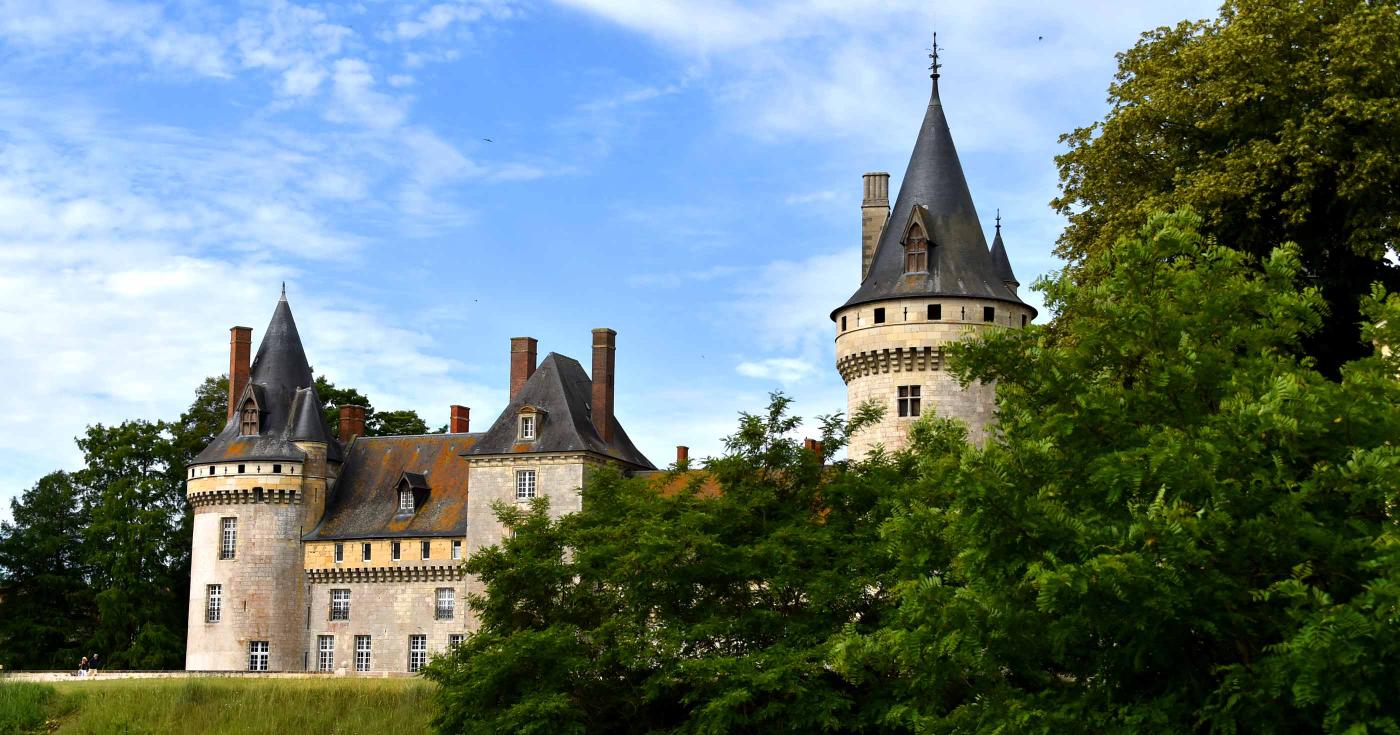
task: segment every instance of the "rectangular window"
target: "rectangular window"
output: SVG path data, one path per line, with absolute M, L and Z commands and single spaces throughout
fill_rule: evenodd
M 1021 327 L 1023 327 L 1027 326 L 1028 316 L 1023 314 L 1021 317 Z
M 334 636 L 330 635 L 320 635 L 318 638 L 318 649 L 317 670 L 323 672 L 329 672 L 334 670 Z
M 995 307 L 983 307 L 983 322 L 993 322 L 995 319 Z
M 916 417 L 920 415 L 921 391 L 921 386 L 898 386 L 898 417 Z
M 426 665 L 427 655 L 426 635 L 420 634 L 410 636 L 408 669 L 410 673 L 417 673 Z
M 391 560 L 395 561 L 399 561 L 401 557 L 401 546 L 399 541 L 393 541 L 391 544 Z
M 451 556 L 452 560 L 461 560 L 462 544 L 462 540 L 452 540 L 452 547 Z
M 523 440 L 533 440 L 535 437 L 535 416 L 526 415 L 520 417 L 520 438 Z
M 345 621 L 349 619 L 350 609 L 350 589 L 332 589 L 330 592 L 330 598 L 329 619 L 333 621 Z
M 239 464 L 237 470 L 238 474 L 244 474 L 245 472 L 245 465 L 241 464 Z
M 847 317 L 843 315 L 841 318 L 841 331 L 847 331 Z
M 344 543 L 336 543 L 334 546 L 334 563 L 342 563 L 344 560 Z
M 927 308 L 927 320 L 942 320 L 942 313 L 941 304 L 929 304 Z
M 225 560 L 234 559 L 236 551 L 236 535 L 237 519 L 231 517 L 221 518 L 221 536 L 220 559 Z
M 455 592 L 453 588 L 437 588 L 435 598 L 435 619 L 440 620 L 448 620 L 453 619 L 455 610 Z
M 875 308 L 874 311 L 874 324 L 881 324 L 885 322 L 885 308 Z
M 371 549 L 371 543 L 362 543 L 362 562 L 370 562 L 372 558 Z
M 355 670 L 358 672 L 367 672 L 371 670 L 372 640 L 370 635 L 355 635 Z
M 449 647 L 455 648 L 459 646 L 464 642 L 465 636 L 464 634 L 449 634 Z
M 249 646 L 249 658 L 248 671 L 267 671 L 269 662 L 269 645 L 268 641 L 250 641 Z
M 282 466 L 279 464 L 273 464 L 272 474 L 281 474 L 282 470 Z
M 516 500 L 527 500 L 536 497 L 536 470 L 518 470 L 516 473 Z
M 399 493 L 399 513 L 413 513 L 415 508 L 413 492 L 407 490 L 401 490 Z
M 421 559 L 426 560 L 430 559 L 430 549 L 431 545 L 429 541 L 423 541 L 420 543 Z
M 221 619 L 222 588 L 220 584 L 209 584 L 206 588 L 206 623 L 218 623 Z

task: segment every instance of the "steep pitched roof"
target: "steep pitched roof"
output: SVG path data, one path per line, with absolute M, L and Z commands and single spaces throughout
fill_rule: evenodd
M 463 537 L 467 534 L 468 462 L 459 455 L 470 448 L 481 434 L 446 434 L 355 438 L 347 448 L 345 462 L 335 483 L 323 519 L 303 540 L 319 540 L 400 537 Z M 426 490 L 426 497 L 411 514 L 399 514 L 396 489 L 406 479 L 411 489 Z
M 323 425 L 318 432 L 310 421 L 321 422 L 321 403 L 314 389 L 314 380 L 285 293 L 279 301 L 251 366 L 249 384 L 237 401 L 235 409 L 252 396 L 261 410 L 260 434 L 246 437 L 240 434 L 240 417 L 236 409 L 216 439 L 195 458 L 194 464 L 235 459 L 283 459 L 299 461 L 306 455 L 292 442 L 306 439 L 328 442 L 328 458 L 338 461 L 341 451 L 338 443 L 328 435 Z
M 1014 275 L 1005 246 L 1002 239 L 1001 229 L 998 214 L 998 221 L 995 235 L 990 254 L 997 277 L 1004 283 L 1008 282 L 1019 285 L 1019 281 Z
M 592 422 L 590 408 L 592 382 L 579 363 L 565 356 L 550 353 L 478 442 L 465 454 L 469 456 L 570 451 L 588 451 L 607 456 L 642 469 L 655 468 L 632 443 L 614 415 L 611 421 L 613 440 L 610 444 L 599 436 Z M 544 412 L 538 421 L 536 440 L 527 442 L 518 441 L 518 414 L 527 404 Z
M 1023 302 L 1002 283 L 992 260 L 953 141 L 938 90 L 938 75 L 935 71 L 930 101 L 893 209 L 878 242 L 868 274 L 852 297 L 841 308 L 884 299 L 929 296 L 960 296 L 995 299 L 1019 304 Z M 928 273 L 905 275 L 903 239 L 916 205 L 925 207 L 930 245 Z

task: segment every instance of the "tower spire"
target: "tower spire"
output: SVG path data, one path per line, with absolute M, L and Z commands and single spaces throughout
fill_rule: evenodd
M 930 69 L 931 72 L 930 77 L 935 80 L 939 79 L 941 65 L 938 59 L 938 54 L 939 48 L 937 42 L 937 33 L 935 29 L 933 33 L 932 45 L 929 56 L 931 60 Z

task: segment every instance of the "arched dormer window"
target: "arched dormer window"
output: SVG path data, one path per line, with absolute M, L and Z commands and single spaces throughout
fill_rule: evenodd
M 415 499 L 412 491 L 406 487 L 399 489 L 399 494 L 398 513 L 412 514 L 415 510 Z
M 517 441 L 524 442 L 533 442 L 539 437 L 540 425 L 545 413 L 542 409 L 532 405 L 526 405 L 521 408 L 518 417 L 518 424 Z
M 259 412 L 256 403 L 251 398 L 245 401 L 240 413 L 240 434 L 244 436 L 250 436 L 260 434 L 259 423 Z
M 923 228 L 916 222 L 910 227 L 904 243 L 905 253 L 905 273 L 911 273 L 928 272 L 928 240 Z

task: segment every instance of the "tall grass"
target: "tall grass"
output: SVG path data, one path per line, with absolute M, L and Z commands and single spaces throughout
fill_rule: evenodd
M 23 733 L 42 731 L 57 698 L 55 688 L 51 685 L 22 682 L 8 682 L 0 681 L 0 734 Z
M 92 680 L 49 685 L 47 699 L 38 698 L 38 728 L 49 718 L 60 721 L 59 733 L 144 734 L 224 733 L 230 735 L 255 735 L 332 733 L 342 735 L 428 732 L 432 685 L 420 680 L 384 679 L 196 679 Z M 32 710 L 14 709 L 30 718 L 24 723 L 34 723 Z M 0 733 L 27 731 L 23 729 L 7 730 L 0 723 Z

